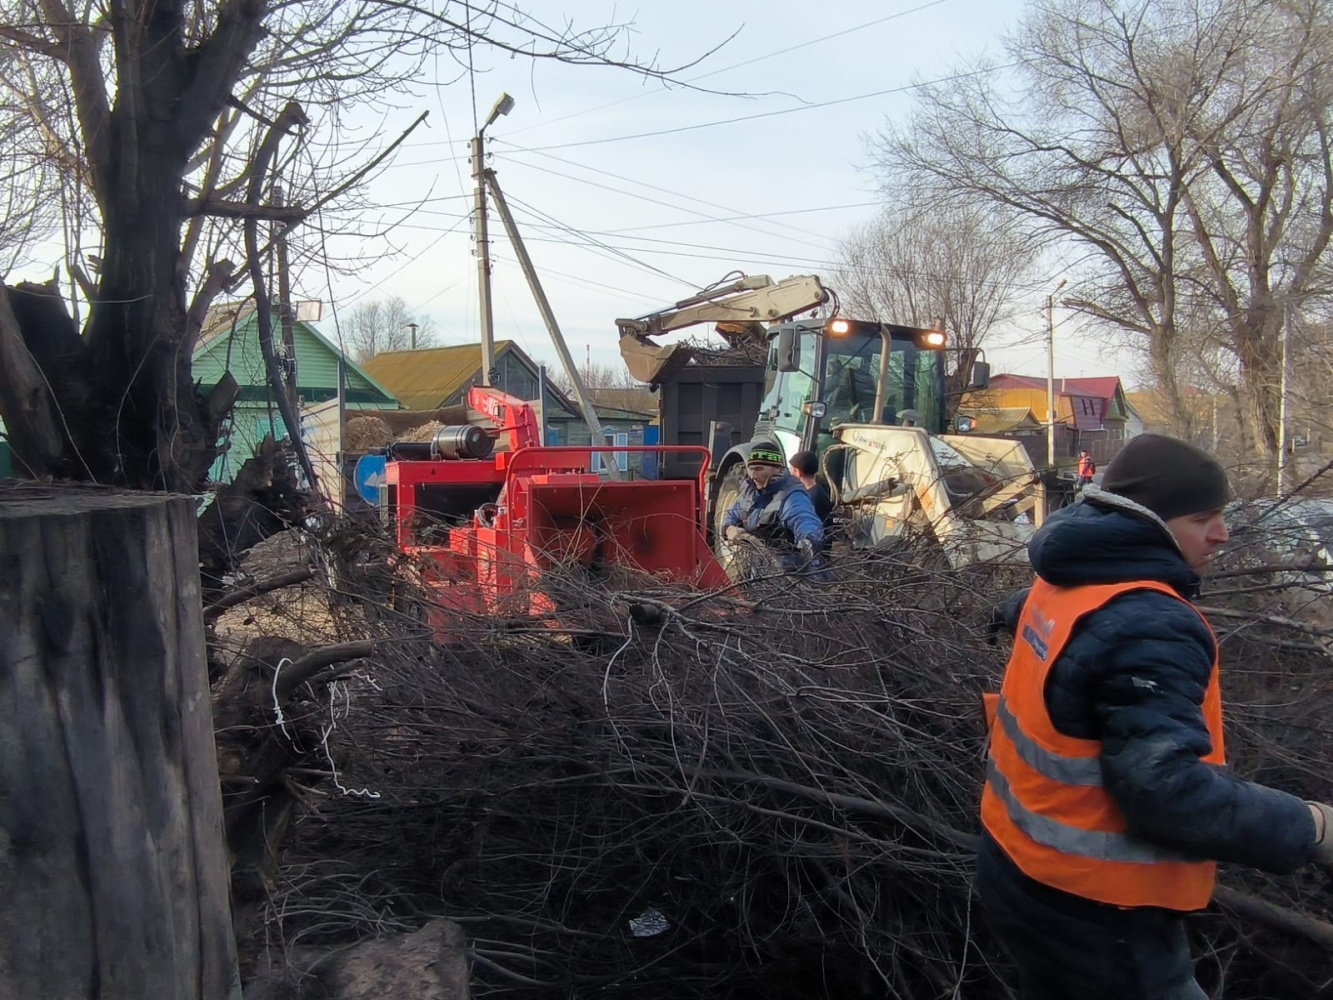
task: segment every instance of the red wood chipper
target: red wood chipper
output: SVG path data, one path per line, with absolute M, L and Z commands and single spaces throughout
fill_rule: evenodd
M 428 600 L 427 623 L 438 640 L 446 640 L 465 614 L 480 614 L 505 620 L 542 620 L 559 627 L 561 584 L 578 577 L 607 577 L 619 570 L 651 575 L 678 585 L 710 589 L 730 582 L 707 545 L 705 534 L 707 448 L 688 446 L 544 446 L 532 406 L 497 390 L 474 386 L 469 392 L 468 407 L 489 417 L 499 428 L 489 431 L 475 424 L 442 427 L 428 443 L 401 443 L 390 446 L 381 501 L 397 544 L 417 568 Z M 592 455 L 604 452 L 622 458 L 637 452 L 657 454 L 686 453 L 703 460 L 696 478 L 675 480 L 609 479 L 592 470 Z

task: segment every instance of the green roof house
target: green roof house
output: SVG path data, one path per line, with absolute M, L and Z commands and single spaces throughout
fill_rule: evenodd
M 193 356 L 193 377 L 207 393 L 229 370 L 241 389 L 230 420 L 229 449 L 216 462 L 209 477 L 218 482 L 228 482 L 265 436 L 286 437 L 285 428 L 266 375 L 253 299 L 217 304 L 209 312 Z M 347 410 L 400 409 L 399 401 L 311 325 L 320 315 L 320 302 L 298 303 L 294 334 L 298 392 L 303 407 L 333 399 L 338 391 L 340 361 L 345 363 L 346 380 L 344 401 Z M 275 314 L 273 335 L 281 353 L 282 335 Z

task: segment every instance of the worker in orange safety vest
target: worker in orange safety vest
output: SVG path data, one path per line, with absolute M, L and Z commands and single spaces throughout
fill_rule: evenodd
M 1313 861 L 1333 866 L 1333 807 L 1243 780 L 1226 768 L 1217 639 L 1193 603 L 1203 573 L 1228 538 L 1222 510 L 1232 494 L 1224 471 L 1211 456 L 1184 442 L 1156 434 L 1132 439 L 1107 468 L 1102 486 L 1049 518 L 1028 547 L 1037 580 L 1000 610 L 996 621 L 1015 637 L 1000 691 L 989 703 L 990 741 L 975 885 L 995 934 L 1017 962 L 1023 1000 L 1207 1000 L 1194 975 L 1182 914 L 1206 907 L 1212 895 L 1217 860 L 1284 874 Z
M 1089 452 L 1085 450 L 1080 452 L 1077 471 L 1079 482 L 1085 486 L 1091 483 L 1096 473 L 1096 466 Z

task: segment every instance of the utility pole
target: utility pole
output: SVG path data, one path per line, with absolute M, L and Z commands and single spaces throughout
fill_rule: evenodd
M 494 338 L 490 280 L 491 273 L 487 219 L 486 186 L 484 155 L 484 132 L 498 117 L 508 114 L 514 105 L 514 99 L 503 92 L 493 106 L 487 118 L 471 141 L 471 150 L 474 186 L 474 228 L 478 269 L 479 304 L 480 308 L 482 385 L 491 386 L 494 367 Z
M 1047 465 L 1053 472 L 1056 467 L 1056 424 L 1054 360 L 1054 328 L 1053 311 L 1055 294 L 1066 285 L 1067 279 L 1062 279 L 1052 294 L 1048 295 L 1047 304 L 1047 358 L 1048 362 L 1047 391 L 1048 424 L 1047 431 Z
M 288 250 L 286 238 L 287 224 L 281 220 L 274 224 L 274 236 L 279 302 L 279 317 L 284 348 L 284 373 L 286 381 L 285 388 L 294 413 L 299 413 L 299 395 L 296 353 L 294 335 L 294 315 L 291 302 Z M 284 203 L 284 193 L 281 185 L 274 185 L 272 200 L 274 207 L 281 208 Z
M 543 444 L 547 444 L 547 425 L 546 421 L 547 413 L 546 404 L 548 375 L 546 364 L 540 364 L 538 368 L 538 418 L 540 429 L 540 439 Z
M 577 369 L 521 236 L 493 171 L 487 170 L 486 179 L 506 232 L 515 252 L 537 306 L 572 385 L 573 391 L 591 435 L 593 446 L 605 444 L 605 435 L 582 377 Z M 618 480 L 624 478 L 613 453 L 607 452 L 602 455 L 612 479 Z
M 1283 322 L 1280 345 L 1280 396 L 1277 435 L 1278 454 L 1277 483 L 1279 495 L 1285 495 L 1289 488 L 1288 443 L 1289 350 L 1291 327 L 1291 307 L 1289 301 L 1284 306 Z

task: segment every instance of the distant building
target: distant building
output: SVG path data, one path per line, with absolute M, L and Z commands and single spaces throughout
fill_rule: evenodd
M 594 409 L 602 427 L 606 445 L 622 447 L 633 447 L 656 443 L 656 428 L 653 424 L 655 413 L 594 403 Z M 643 453 L 631 453 L 619 458 L 617 463 L 619 467 L 638 473 L 644 470 Z M 601 468 L 603 464 L 598 454 L 594 461 L 594 467 Z
M 1088 450 L 1097 464 L 1103 464 L 1116 454 L 1128 436 L 1131 413 L 1121 381 L 1117 376 L 1055 380 L 1056 465 L 1071 465 L 1082 450 Z M 988 389 L 970 391 L 964 395 L 955 416 L 975 419 L 972 433 L 1019 437 L 1036 464 L 1044 464 L 1047 456 L 1047 429 L 1049 420 L 1047 379 L 1011 374 L 992 375 Z
M 259 329 L 253 298 L 216 304 L 208 311 L 192 360 L 193 376 L 204 392 L 211 390 L 229 371 L 241 389 L 227 431 L 229 446 L 210 471 L 210 480 L 228 483 L 264 436 L 284 439 L 287 435 L 267 373 L 259 338 Z M 346 356 L 311 324 L 320 317 L 320 302 L 299 303 L 294 330 L 298 398 L 302 407 L 334 399 L 338 394 L 340 361 L 345 367 L 344 403 L 348 410 L 398 409 L 399 404 L 394 395 Z M 280 355 L 284 349 L 277 314 L 273 315 L 275 347 Z
M 364 364 L 366 371 L 386 387 L 410 410 L 432 410 L 465 402 L 468 388 L 482 383 L 481 346 L 477 343 L 379 353 Z M 495 343 L 494 360 L 496 375 L 494 387 L 524 401 L 536 402 L 539 392 L 539 365 L 511 340 L 500 340 Z M 544 441 L 548 445 L 591 445 L 591 435 L 578 404 L 548 380 L 546 388 Z M 648 411 L 597 402 L 593 407 L 602 425 L 607 446 L 641 446 L 653 415 Z M 634 454 L 627 463 L 631 469 L 639 469 L 642 457 Z M 625 396 L 627 402 L 635 402 L 639 397 Z
M 972 407 L 964 411 L 959 411 L 958 416 L 966 417 L 971 423 L 968 433 L 988 436 L 1021 437 L 1044 434 L 1044 424 L 1033 413 L 1029 407 L 1017 406 L 1015 407 Z
M 469 387 L 483 384 L 481 344 L 474 343 L 380 353 L 365 363 L 366 370 L 393 392 L 408 410 L 431 410 L 465 403 Z M 539 393 L 539 366 L 511 340 L 495 341 L 494 359 L 495 375 L 491 385 L 507 394 L 526 401 L 535 401 Z M 586 427 L 579 433 L 583 420 L 580 411 L 566 395 L 548 382 L 546 389 L 545 443 L 555 445 L 588 443 Z

